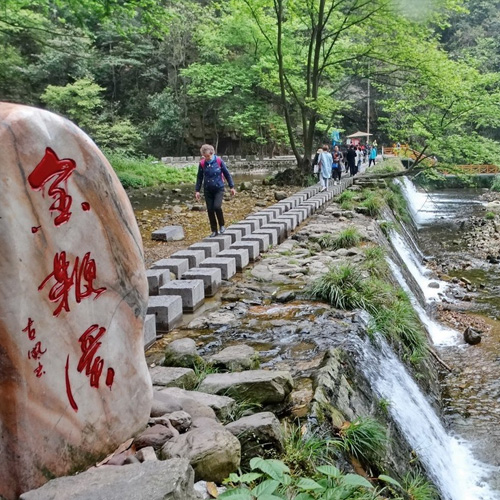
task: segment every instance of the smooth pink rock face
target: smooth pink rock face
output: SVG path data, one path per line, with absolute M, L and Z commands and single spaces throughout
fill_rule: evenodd
M 143 324 L 147 303 L 147 287 L 140 234 L 127 196 L 108 162 L 89 138 L 71 122 L 46 111 L 19 105 L 0 103 L 0 457 L 0 496 L 15 498 L 22 492 L 38 487 L 52 477 L 66 474 L 90 466 L 143 427 L 148 420 L 152 399 L 152 389 L 143 350 Z

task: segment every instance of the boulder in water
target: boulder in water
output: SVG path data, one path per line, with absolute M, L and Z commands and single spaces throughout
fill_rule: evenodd
M 482 338 L 481 336 L 481 332 L 478 331 L 469 326 L 465 329 L 464 334 L 464 339 L 468 344 L 472 345 L 476 345 L 480 343 Z

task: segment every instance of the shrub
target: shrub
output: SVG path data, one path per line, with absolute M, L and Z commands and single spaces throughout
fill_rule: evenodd
M 365 256 L 365 260 L 363 264 L 363 268 L 366 269 L 371 276 L 379 278 L 386 278 L 390 275 L 389 267 L 385 258 L 385 253 L 384 249 L 378 246 L 373 246 L 365 249 L 364 252 Z
M 438 493 L 434 486 L 430 483 L 423 477 L 419 475 L 411 474 L 406 474 L 403 480 L 403 488 L 406 492 L 409 498 L 416 500 L 437 500 L 440 498 Z
M 324 234 L 317 238 L 316 240 L 319 244 L 321 248 L 331 250 L 337 250 L 341 248 L 348 248 L 359 245 L 362 240 L 362 237 L 358 230 L 355 226 L 351 226 L 341 231 L 338 235 L 334 236 L 330 234 Z
M 383 204 L 382 205 L 382 200 L 378 195 L 378 194 L 374 192 L 370 192 L 365 198 L 361 205 L 361 206 L 366 208 L 368 215 L 374 217 L 379 216 L 381 212 Z
M 372 460 L 380 458 L 385 454 L 388 440 L 385 429 L 380 423 L 373 419 L 368 417 L 359 417 L 355 421 L 346 423 L 339 431 L 339 435 L 341 442 L 341 447 L 346 451 L 359 460 L 368 463 Z
M 500 174 L 497 174 L 494 178 L 493 182 L 490 189 L 492 190 L 490 191 L 500 192 Z
M 485 219 L 490 220 L 495 219 L 495 213 L 491 212 L 487 212 L 485 215 Z
M 383 221 L 379 223 L 379 226 L 384 235 L 388 238 L 390 234 L 390 233 L 395 227 L 394 223 L 390 221 Z
M 348 264 L 335 267 L 330 267 L 328 271 L 322 276 L 312 283 L 307 293 L 312 298 L 324 300 L 331 304 L 334 307 L 349 310 L 360 308 L 367 309 L 369 305 L 364 296 L 364 282 L 360 271 Z

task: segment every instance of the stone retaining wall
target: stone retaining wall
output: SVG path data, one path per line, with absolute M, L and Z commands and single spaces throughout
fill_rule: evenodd
M 296 167 L 297 164 L 294 156 L 282 156 L 270 158 L 259 158 L 254 155 L 248 155 L 244 157 L 232 155 L 222 155 L 222 158 L 226 163 L 231 171 L 255 171 L 259 170 L 270 171 Z M 169 166 L 182 167 L 193 165 L 197 165 L 199 161 L 199 157 L 187 156 L 189 157 L 162 157 L 161 162 Z

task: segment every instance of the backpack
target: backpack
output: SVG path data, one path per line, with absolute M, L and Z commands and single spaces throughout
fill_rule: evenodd
M 201 169 L 202 168 L 206 167 L 205 166 L 206 161 L 205 158 L 202 158 L 200 162 Z M 220 157 L 218 156 L 216 156 L 216 160 L 219 167 L 221 167 L 222 163 L 222 161 Z

